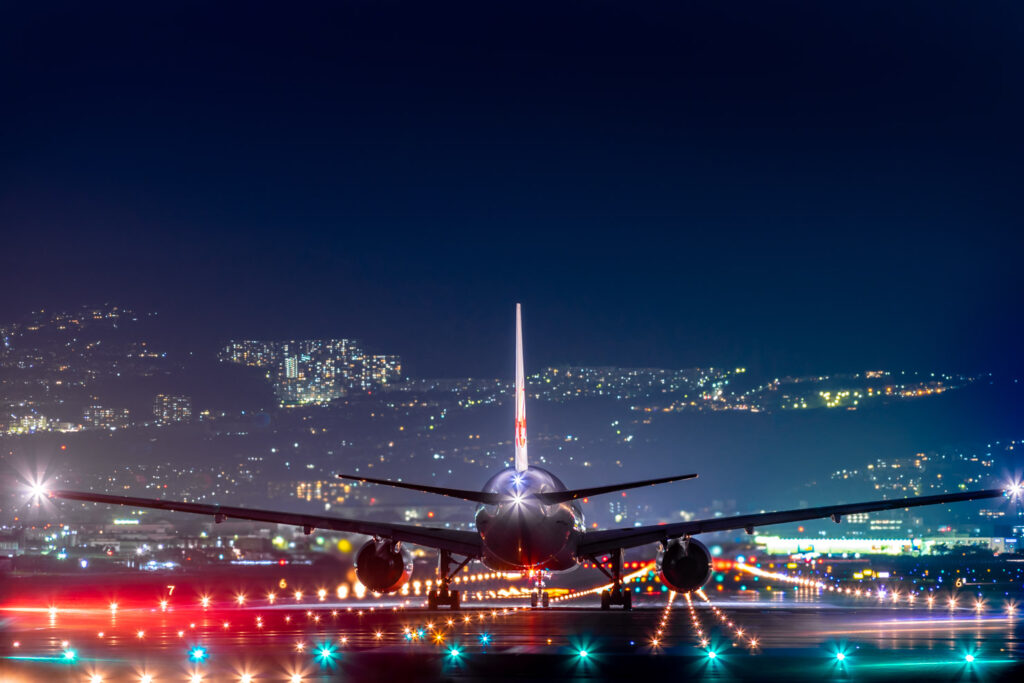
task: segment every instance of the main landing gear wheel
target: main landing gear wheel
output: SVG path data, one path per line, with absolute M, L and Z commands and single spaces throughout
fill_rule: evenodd
M 549 594 L 546 590 L 542 594 L 542 608 L 548 608 L 550 603 Z
M 597 568 L 612 580 L 612 588 L 601 591 L 601 610 L 607 610 L 614 605 L 620 605 L 626 610 L 632 610 L 632 591 L 628 588 L 622 588 L 622 575 L 623 555 L 622 550 L 619 549 L 611 553 L 612 571 L 608 572 L 603 565 L 595 556 L 591 557 Z
M 428 593 L 427 608 L 434 611 L 441 606 L 447 606 L 454 610 L 459 610 L 461 605 L 460 592 L 456 590 L 450 590 L 449 587 L 452 577 L 470 561 L 469 556 L 450 573 L 449 569 L 453 562 L 449 551 L 441 550 L 439 556 L 438 579 L 441 586 L 437 589 L 432 590 Z
M 548 608 L 550 605 L 550 597 L 548 591 L 532 591 L 530 599 L 531 608 L 536 608 L 539 606 L 543 608 Z

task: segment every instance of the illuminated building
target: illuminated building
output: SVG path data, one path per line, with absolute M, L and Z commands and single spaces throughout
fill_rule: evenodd
M 192 412 L 191 398 L 187 396 L 159 394 L 154 398 L 153 413 L 157 423 L 163 425 L 188 422 L 191 418 Z
M 371 355 L 364 368 L 364 374 L 362 382 L 363 388 L 368 389 L 384 386 L 401 379 L 401 364 L 400 357 L 396 355 Z
M 107 408 L 100 405 L 91 405 L 84 410 L 84 422 L 86 427 L 94 429 L 104 429 L 111 430 L 127 428 L 130 424 L 130 417 L 128 409 L 120 408 Z
M 219 355 L 220 361 L 268 368 L 266 376 L 272 382 L 275 393 L 282 407 L 326 404 L 353 391 L 372 391 L 394 383 L 400 378 L 401 362 L 397 355 L 369 355 L 364 352 L 357 341 L 348 339 L 314 339 L 274 342 L 252 341 L 232 342 L 222 349 Z
M 753 541 L 767 555 L 796 555 L 801 554 L 824 555 L 921 555 L 940 554 L 944 550 L 958 546 L 976 546 L 986 548 L 995 553 L 1016 552 L 1016 539 L 1000 537 L 973 537 L 965 536 L 933 537 L 919 539 L 901 538 L 877 539 L 853 538 L 783 538 L 776 536 L 758 536 Z

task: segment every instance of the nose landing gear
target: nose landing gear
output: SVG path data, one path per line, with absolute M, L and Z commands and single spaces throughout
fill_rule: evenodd
M 531 607 L 536 608 L 539 606 L 543 608 L 548 608 L 550 604 L 550 597 L 548 591 L 545 590 L 545 570 L 531 570 L 530 574 L 534 581 L 534 589 L 531 593 Z

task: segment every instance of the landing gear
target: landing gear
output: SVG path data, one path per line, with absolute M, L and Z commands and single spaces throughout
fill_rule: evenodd
M 550 604 L 550 598 L 549 594 L 545 589 L 545 570 L 531 570 L 530 575 L 533 580 L 534 585 L 534 589 L 531 593 L 531 607 L 536 608 L 539 606 L 543 608 L 548 608 Z
M 590 558 L 601 571 L 612 580 L 612 588 L 601 592 L 601 610 L 608 610 L 614 605 L 620 605 L 626 610 L 632 610 L 632 589 L 622 587 L 621 577 L 623 560 L 623 552 L 620 548 L 611 553 L 612 570 L 610 574 L 596 557 Z
M 453 610 L 459 610 L 461 605 L 460 594 L 459 590 L 450 590 L 449 588 L 452 577 L 470 561 L 469 556 L 455 567 L 454 571 L 448 572 L 453 562 L 450 551 L 441 550 L 439 556 L 438 581 L 440 588 L 431 590 L 428 594 L 427 607 L 431 610 L 435 610 L 442 606 L 447 606 Z

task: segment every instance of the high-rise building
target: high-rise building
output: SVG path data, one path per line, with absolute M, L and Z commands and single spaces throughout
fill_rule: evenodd
M 84 410 L 84 427 L 94 429 L 107 429 L 111 430 L 127 428 L 130 424 L 130 417 L 128 409 L 122 408 L 108 408 L 98 405 L 91 405 Z
M 363 389 L 371 389 L 385 386 L 399 380 L 401 376 L 401 361 L 398 355 L 372 355 L 366 364 L 362 382 Z
M 353 391 L 371 391 L 394 383 L 400 378 L 401 368 L 400 358 L 395 355 L 370 355 L 364 352 L 357 341 L 348 339 L 309 339 L 277 342 L 246 341 L 232 342 L 222 349 L 219 356 L 221 361 L 268 368 L 267 377 L 273 384 L 275 393 L 282 406 L 320 405 L 328 403 Z
M 187 396 L 159 394 L 154 398 L 153 413 L 157 423 L 162 425 L 187 422 L 191 419 L 192 411 L 191 398 Z

